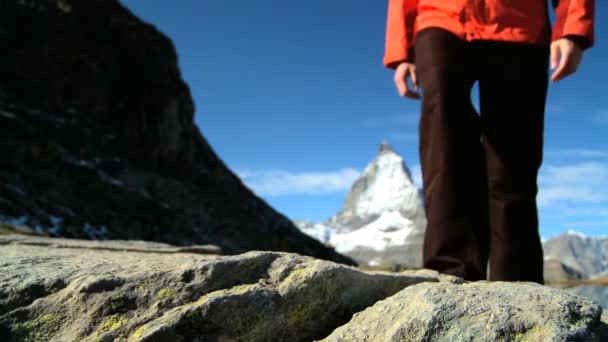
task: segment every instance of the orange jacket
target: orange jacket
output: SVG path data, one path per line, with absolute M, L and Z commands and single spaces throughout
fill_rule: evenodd
M 592 45 L 594 39 L 593 24 L 595 0 L 560 0 L 556 8 L 556 20 L 551 35 L 549 21 L 547 0 L 389 0 L 386 40 L 386 49 L 384 57 L 384 66 L 393 68 L 402 61 L 413 61 L 413 45 L 416 32 L 429 27 L 437 27 L 445 29 L 468 41 L 480 39 L 543 44 L 548 44 L 550 39 L 554 40 L 567 36 L 577 36 L 578 40 L 583 42 L 585 48 Z

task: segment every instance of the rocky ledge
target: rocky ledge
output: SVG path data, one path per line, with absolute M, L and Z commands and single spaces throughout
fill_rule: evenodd
M 465 283 L 459 279 L 430 271 L 364 272 L 354 267 L 292 253 L 252 251 L 241 255 L 224 256 L 213 254 L 216 249 L 212 245 L 184 250 L 163 244 L 129 241 L 110 241 L 104 242 L 4 235 L 0 237 L 0 333 L 1 341 L 309 341 L 317 340 L 336 341 L 525 341 L 599 341 L 608 337 L 606 324 L 601 322 L 602 309 L 590 300 L 540 285 L 497 283 Z

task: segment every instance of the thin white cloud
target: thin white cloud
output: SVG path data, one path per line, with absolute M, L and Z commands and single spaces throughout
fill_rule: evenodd
M 240 176 L 244 183 L 260 196 L 269 196 L 274 197 L 279 196 L 302 195 L 324 195 L 344 191 L 349 189 L 360 175 L 361 172 L 353 168 L 346 168 L 340 170 L 324 172 L 293 172 L 282 170 L 242 170 L 236 173 Z
M 586 149 L 577 148 L 573 149 L 555 149 L 549 150 L 545 153 L 547 157 L 554 158 L 569 158 L 590 159 L 599 159 L 608 158 L 608 149 Z
M 588 228 L 595 229 L 602 229 L 601 233 L 605 233 L 607 227 L 608 229 L 608 225 L 607 221 L 603 220 L 602 221 L 596 220 L 581 220 L 579 221 L 573 221 L 564 223 L 564 227 L 574 229 Z M 599 230 L 598 233 L 600 232 Z
M 418 114 L 402 114 L 404 115 L 383 116 L 371 117 L 362 121 L 361 125 L 365 127 L 375 127 L 379 128 L 394 127 L 399 127 L 416 125 L 418 124 L 419 116 Z
M 557 166 L 546 166 L 540 174 L 540 189 L 538 198 L 538 202 L 541 207 L 548 207 L 560 204 L 570 203 L 577 204 L 601 203 L 608 200 L 608 163 L 592 162 L 583 162 L 578 164 Z
M 604 218 L 608 223 L 608 206 L 602 206 L 600 202 L 600 204 L 587 204 L 583 207 L 576 207 L 563 205 L 555 208 L 555 212 L 546 216 L 549 218 L 556 219 L 573 218 L 571 217 L 586 218 L 591 217 L 600 218 Z
M 560 202 L 599 203 L 608 200 L 607 196 L 599 193 L 590 187 L 559 186 L 548 186 L 548 187 L 540 189 L 538 199 L 539 206 L 544 207 L 548 207 Z

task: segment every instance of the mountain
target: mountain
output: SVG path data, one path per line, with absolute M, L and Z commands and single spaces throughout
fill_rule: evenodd
M 414 183 L 411 174 L 402 157 L 387 143 L 383 143 L 376 158 L 368 165 L 352 187 L 340 212 L 323 223 L 314 223 L 303 221 L 294 222 L 302 231 L 335 248 L 339 252 L 347 255 L 362 263 L 372 266 L 393 267 L 397 265 L 404 267 L 420 267 L 422 263 L 422 244 L 426 220 L 419 190 Z
M 544 242 L 543 247 L 545 256 L 554 258 L 559 260 L 564 264 L 579 271 L 591 277 L 601 273 L 608 273 L 608 237 L 589 237 L 574 231 L 570 231 Z
M 163 242 L 179 245 L 204 244 L 218 245 L 227 254 L 256 250 L 285 251 L 346 263 L 353 262 L 299 231 L 292 222 L 250 191 L 216 154 L 194 123 L 195 108 L 189 88 L 182 79 L 173 42 L 151 25 L 143 22 L 115 0 L 51 0 L 21 1 L 13 0 L 0 3 L 0 38 L 3 48 L 0 59 L 0 222 L 30 227 L 53 236 L 87 239 L 131 239 Z
M 545 257 L 544 262 L 544 280 L 547 282 L 556 282 L 561 281 L 580 280 L 588 277 L 580 271 L 564 264 L 559 260 L 552 257 Z
M 329 219 L 327 223 L 341 231 L 354 231 L 376 220 L 383 215 L 390 212 L 399 212 L 403 218 L 417 221 L 426 220 L 420 197 L 419 190 L 414 183 L 409 169 L 405 164 L 403 159 L 387 142 L 380 145 L 379 155 L 368 165 L 352 187 L 347 197 L 343 208 L 337 215 Z

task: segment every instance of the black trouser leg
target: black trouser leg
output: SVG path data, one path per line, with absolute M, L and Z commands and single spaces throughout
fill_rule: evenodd
M 420 155 L 424 186 L 425 206 L 428 223 L 425 236 L 423 252 L 424 266 L 448 274 L 459 276 L 469 280 L 481 280 L 486 278 L 489 242 L 489 231 L 487 215 L 487 185 L 482 145 L 480 141 L 481 133 L 480 120 L 471 102 L 471 89 L 477 77 L 477 63 L 474 59 L 469 44 L 448 32 L 440 29 L 429 29 L 418 33 L 415 47 L 417 71 L 423 92 L 420 126 Z
M 487 57 L 482 64 L 479 83 L 480 93 L 480 107 L 489 185 L 489 200 L 491 233 L 490 280 L 543 282 L 543 256 L 541 242 L 538 230 L 538 218 L 536 202 L 537 188 L 537 174 L 542 161 L 544 112 L 548 82 L 548 48 L 538 46 L 508 43 L 480 42 L 476 47 L 482 55 Z

